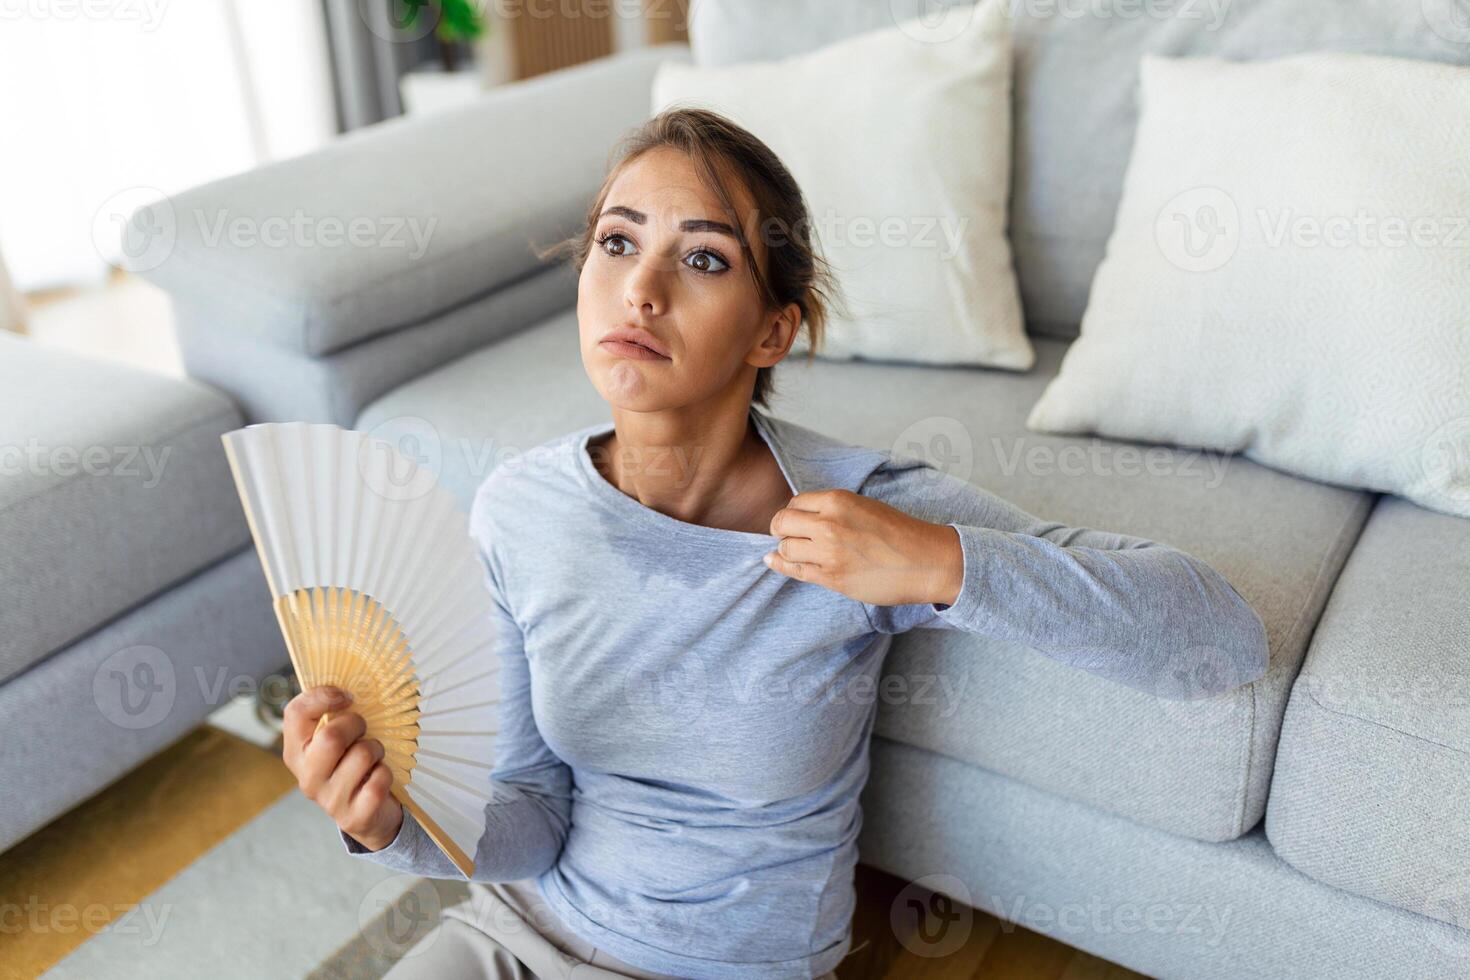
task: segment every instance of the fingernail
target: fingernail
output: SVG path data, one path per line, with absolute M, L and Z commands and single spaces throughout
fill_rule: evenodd
M 350 702 L 353 699 L 350 693 L 341 689 L 333 687 L 328 690 L 327 697 L 328 703 L 338 704 Z

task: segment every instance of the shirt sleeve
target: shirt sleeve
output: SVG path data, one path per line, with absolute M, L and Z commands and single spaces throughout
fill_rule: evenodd
M 486 583 L 492 596 L 498 651 L 502 664 L 500 722 L 495 748 L 496 765 L 491 774 L 490 801 L 484 810 L 486 830 L 477 844 L 473 881 L 512 881 L 536 877 L 554 865 L 570 828 L 572 774 L 569 766 L 553 753 L 541 736 L 533 715 L 530 672 L 522 631 L 507 605 L 498 554 L 481 539 L 480 552 L 486 568 Z M 402 826 L 392 844 L 373 852 L 339 829 L 346 852 L 399 871 L 435 878 L 465 878 L 405 807 Z
M 955 602 L 881 606 L 863 603 L 875 631 L 895 634 L 918 628 L 957 629 L 1021 643 L 1050 658 L 1140 690 L 1175 700 L 1214 695 L 1261 678 L 1269 665 L 1267 635 L 1258 614 L 1221 574 L 1203 561 L 1173 547 L 1142 538 L 1043 521 L 986 490 L 919 460 L 892 457 L 867 478 L 860 492 L 917 518 L 954 527 L 963 554 L 963 581 Z

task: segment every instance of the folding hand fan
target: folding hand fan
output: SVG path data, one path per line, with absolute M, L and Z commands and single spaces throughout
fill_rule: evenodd
M 489 797 L 500 693 L 491 599 L 467 522 L 451 494 L 388 443 L 329 423 L 256 423 L 221 436 L 273 599 L 274 609 L 302 689 L 330 683 L 350 692 L 368 727 L 364 737 L 380 740 L 393 776 L 392 793 L 469 879 Z

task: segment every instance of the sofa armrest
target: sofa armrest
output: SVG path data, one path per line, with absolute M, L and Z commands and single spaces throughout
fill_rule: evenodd
M 133 214 L 135 236 L 172 220 L 175 239 L 160 264 L 138 273 L 170 293 L 178 305 L 202 315 L 189 329 L 231 331 L 231 342 L 249 341 L 316 359 L 485 298 L 539 272 L 532 245 L 546 245 L 577 228 L 607 169 L 609 151 L 620 137 L 649 116 L 652 77 L 662 60 L 688 60 L 688 47 L 675 44 L 637 49 L 492 90 L 469 106 L 420 117 L 400 117 L 350 133 L 317 151 L 201 185 Z M 505 324 L 505 333 L 528 324 Z

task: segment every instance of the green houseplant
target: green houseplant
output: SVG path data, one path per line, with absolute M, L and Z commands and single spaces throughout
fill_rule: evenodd
M 453 72 L 457 67 L 460 42 L 473 42 L 487 32 L 487 23 L 473 0 L 406 0 L 407 12 L 403 22 L 404 29 L 411 29 L 424 17 L 436 18 L 433 30 L 437 41 L 441 63 L 446 72 Z M 424 6 L 432 8 L 426 15 L 423 10 Z

